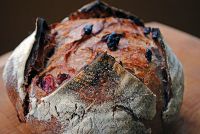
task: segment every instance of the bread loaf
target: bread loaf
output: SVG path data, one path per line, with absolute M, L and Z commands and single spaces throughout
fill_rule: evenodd
M 184 81 L 182 65 L 164 40 L 160 30 L 156 28 L 145 27 L 144 23 L 137 17 L 125 11 L 111 7 L 104 3 L 99 1 L 95 1 L 83 7 L 60 22 L 49 25 L 43 18 L 37 18 L 35 31 L 18 46 L 10 57 L 5 67 L 3 76 L 9 97 L 15 108 L 20 121 L 29 125 L 33 133 L 41 133 L 92 134 L 130 134 L 163 133 L 166 125 L 174 120 L 178 114 L 180 109 L 183 97 Z

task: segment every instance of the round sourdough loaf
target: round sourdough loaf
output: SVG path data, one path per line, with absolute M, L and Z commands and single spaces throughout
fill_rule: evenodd
M 37 18 L 35 31 L 28 37 L 14 50 L 5 67 L 3 77 L 10 99 L 15 107 L 20 121 L 29 125 L 33 133 L 56 133 L 79 134 L 85 134 L 89 133 L 96 134 L 130 134 L 163 133 L 166 125 L 174 121 L 179 112 L 183 97 L 184 82 L 182 65 L 164 40 L 158 28 L 145 27 L 142 21 L 135 16 L 127 12 L 111 7 L 101 1 L 96 1 L 85 6 L 72 14 L 61 22 L 50 25 L 49 26 L 43 18 Z

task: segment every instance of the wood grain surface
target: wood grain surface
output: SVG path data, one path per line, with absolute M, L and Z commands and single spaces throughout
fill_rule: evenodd
M 167 133 L 174 134 L 196 134 L 200 133 L 200 39 L 178 30 L 162 24 L 154 22 L 146 24 L 147 25 L 160 28 L 163 34 L 165 39 L 176 54 L 182 63 L 184 68 L 185 80 L 185 88 L 183 104 L 182 106 L 180 115 L 175 123 L 170 126 Z M 30 133 L 29 129 L 27 128 L 25 124 L 19 122 L 17 118 L 15 110 L 8 98 L 5 88 L 4 89 L 2 78 L 0 78 L 0 130 L 0 134 L 26 134 Z M 7 54 L 0 57 L 0 76 L 2 73 L 3 67 L 10 53 Z

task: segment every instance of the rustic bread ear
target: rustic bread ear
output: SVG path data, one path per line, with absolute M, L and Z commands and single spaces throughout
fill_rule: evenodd
M 37 54 L 39 53 L 40 46 L 43 39 L 44 33 L 45 28 L 46 30 L 47 25 L 46 25 L 44 20 L 40 18 L 37 18 L 36 23 L 36 27 L 34 32 L 21 43 L 20 44 L 14 51 L 8 60 L 4 68 L 3 77 L 6 88 L 8 91 L 9 96 L 18 113 L 18 116 L 21 121 L 25 121 L 25 116 L 27 113 L 29 103 L 28 97 L 29 99 L 28 95 L 25 90 L 25 86 L 28 81 L 28 77 L 29 77 L 33 74 L 30 74 L 27 70 L 27 68 L 29 68 L 33 66 L 35 59 L 39 58 Z
M 36 30 L 35 41 L 33 45 L 32 49 L 27 60 L 25 68 L 25 76 L 24 74 L 25 80 L 24 84 L 28 85 L 30 84 L 32 79 L 36 74 L 44 69 L 45 57 L 44 47 L 47 45 L 47 41 L 46 34 L 49 30 L 48 24 L 47 24 L 45 20 L 41 18 L 37 18 L 36 23 Z
M 136 16 L 130 13 L 114 7 L 112 7 L 105 3 L 98 0 L 97 0 L 93 2 L 84 6 L 80 9 L 77 11 L 73 13 L 69 16 L 69 20 L 85 19 L 94 18 L 99 18 L 112 17 L 128 19 L 132 20 L 136 25 L 140 26 L 144 26 L 144 23 Z M 67 20 L 68 20 L 68 18 L 64 19 Z
M 152 32 L 153 38 L 155 42 L 160 48 L 161 49 L 164 56 L 165 68 L 162 69 L 162 75 L 164 76 L 162 81 L 164 86 L 163 89 L 164 90 L 163 92 L 164 106 L 162 112 L 162 118 L 165 123 L 167 123 L 171 122 L 175 119 L 179 112 L 181 107 L 182 99 L 183 101 L 184 83 L 184 78 L 183 69 L 182 65 L 178 59 L 164 39 L 159 29 L 157 28 L 152 28 Z
M 163 112 L 162 117 L 165 123 L 169 123 L 172 121 L 174 121 L 179 113 L 183 99 L 184 87 L 184 77 L 182 64 L 180 62 L 169 46 L 163 38 L 162 34 L 160 33 L 158 40 L 159 44 L 160 43 L 163 50 L 165 54 L 165 58 L 167 66 L 167 69 L 166 69 L 169 81 L 170 81 L 168 85 L 170 86 L 170 89 L 169 94 L 171 94 L 171 96 L 168 101 L 165 109 Z

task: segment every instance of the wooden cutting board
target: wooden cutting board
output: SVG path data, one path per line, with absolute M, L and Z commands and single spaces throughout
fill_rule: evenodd
M 175 125 L 174 123 L 169 129 L 171 131 L 167 133 L 174 134 L 195 134 L 200 133 L 200 39 L 178 30 L 162 24 L 153 22 L 146 24 L 153 27 L 159 27 L 164 36 L 166 41 L 167 41 L 182 63 L 184 68 L 185 80 L 185 86 L 184 99 L 180 115 Z M 14 108 L 10 102 L 6 93 L 6 91 L 3 85 L 2 78 L 0 78 L 0 130 L 0 134 L 26 134 L 30 133 L 28 129 L 25 124 L 19 122 L 16 115 Z M 10 53 L 7 54 L 0 57 L 0 74 L 2 74 L 3 65 L 4 65 Z

